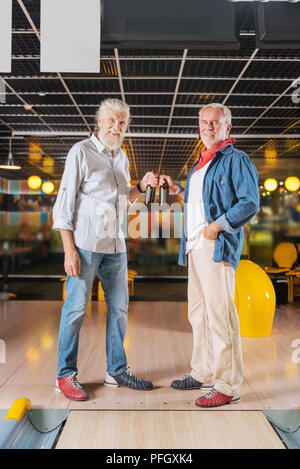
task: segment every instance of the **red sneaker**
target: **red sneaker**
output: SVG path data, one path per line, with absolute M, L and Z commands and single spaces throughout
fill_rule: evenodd
M 198 398 L 195 403 L 197 406 L 202 407 L 206 407 L 206 408 L 222 406 L 228 404 L 232 403 L 236 403 L 240 400 L 240 396 L 239 395 L 233 396 L 229 396 L 221 393 L 214 388 L 209 392 L 202 397 Z
M 57 378 L 56 383 L 56 390 L 63 393 L 68 399 L 75 400 L 80 400 L 78 401 L 86 400 L 89 398 L 88 394 L 83 388 L 76 378 L 77 374 L 75 371 L 74 373 L 65 377 L 61 378 Z

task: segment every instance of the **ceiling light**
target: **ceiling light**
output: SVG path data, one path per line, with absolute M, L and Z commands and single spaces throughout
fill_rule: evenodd
M 6 165 L 0 165 L 0 168 L 3 169 L 13 170 L 17 170 L 21 169 L 21 166 L 15 165 L 13 160 L 12 151 L 12 143 L 11 138 L 10 136 L 9 143 L 9 151 L 8 160 Z

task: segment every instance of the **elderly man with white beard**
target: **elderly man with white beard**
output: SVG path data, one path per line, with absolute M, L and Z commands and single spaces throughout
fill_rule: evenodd
M 145 192 L 147 185 L 158 186 L 158 176 L 151 172 L 147 173 L 136 187 L 129 187 L 130 177 L 127 158 L 121 147 L 129 121 L 130 113 L 128 104 L 116 99 L 107 99 L 101 103 L 96 116 L 97 128 L 91 137 L 75 144 L 68 153 L 59 191 L 53 210 L 53 228 L 60 231 L 65 256 L 64 267 L 67 275 L 66 286 L 66 300 L 62 308 L 59 335 L 56 389 L 72 400 L 88 400 L 88 393 L 78 381 L 77 359 L 80 329 L 89 300 L 94 278 L 97 273 L 101 281 L 107 307 L 106 324 L 106 356 L 107 366 L 104 384 L 111 387 L 125 386 L 137 390 L 149 390 L 153 388 L 152 382 L 136 377 L 129 368 L 123 344 L 126 332 L 128 307 L 128 281 L 126 248 L 124 236 L 120 228 L 122 215 L 119 200 L 124 199 L 133 202 L 141 192 Z M 108 218 L 110 222 L 107 232 L 104 231 Z
M 188 265 L 188 316 L 193 332 L 193 348 L 190 372 L 181 379 L 173 381 L 171 385 L 176 390 L 205 389 L 212 389 L 195 401 L 197 406 L 207 408 L 221 406 L 239 401 L 243 374 L 243 367 L 238 314 L 234 303 L 235 281 L 235 272 L 239 262 L 243 239 L 243 227 L 258 210 L 259 202 L 258 179 L 257 170 L 248 156 L 232 145 L 233 140 L 228 138 L 231 127 L 231 112 L 228 107 L 218 103 L 212 103 L 203 107 L 199 114 L 199 127 L 201 140 L 206 147 L 201 153 L 198 160 L 192 167 L 186 182 L 185 190 L 181 189 L 170 176 L 160 175 L 160 183 L 167 179 L 171 193 L 178 193 L 184 200 L 185 209 L 184 218 L 184 227 L 179 258 L 179 265 Z

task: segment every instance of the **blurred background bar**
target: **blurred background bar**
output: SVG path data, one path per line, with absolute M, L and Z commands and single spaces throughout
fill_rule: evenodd
M 94 128 L 95 114 L 100 102 L 107 97 L 124 98 L 131 108 L 130 130 L 122 145 L 129 161 L 132 186 L 149 170 L 170 175 L 184 187 L 190 169 L 204 147 L 198 139 L 198 114 L 200 107 L 212 102 L 226 103 L 232 112 L 232 136 L 236 138 L 235 147 L 247 153 L 259 171 L 260 211 L 246 226 L 242 258 L 251 260 L 262 267 L 277 265 L 273 257 L 275 247 L 282 242 L 291 242 L 297 247 L 298 258 L 294 265 L 299 267 L 300 227 L 300 79 L 299 74 L 300 52 L 297 30 L 283 33 L 288 41 L 278 39 L 278 22 L 269 21 L 277 10 L 298 17 L 300 4 L 284 2 L 275 7 L 272 3 L 213 1 L 202 16 L 202 33 L 195 37 L 198 28 L 182 29 L 180 39 L 175 42 L 173 31 L 181 2 L 173 2 L 175 20 L 168 25 L 171 40 L 163 34 L 167 11 L 152 9 L 144 28 L 148 28 L 152 17 L 160 17 L 152 36 L 141 42 L 141 2 L 131 0 L 124 11 L 121 1 L 104 1 L 101 23 L 100 73 L 40 72 L 40 0 L 12 0 L 12 70 L 0 75 L 0 182 L 0 279 L 3 291 L 14 293 L 16 299 L 62 299 L 62 286 L 60 279 L 64 276 L 63 253 L 59 233 L 52 230 L 52 211 L 68 151 L 78 141 L 89 136 Z M 142 229 L 138 237 L 130 233 L 127 240 L 129 268 L 136 273 L 133 299 L 186 300 L 187 269 L 177 265 L 181 231 L 182 212 L 169 215 L 170 237 L 163 234 L 162 216 L 143 215 L 149 238 Z M 210 29 L 205 27 L 215 20 L 211 14 L 217 9 L 227 17 L 223 30 L 209 42 Z M 127 37 L 123 22 L 113 23 L 110 18 L 118 4 L 129 28 Z M 124 228 L 132 226 L 138 214 L 130 209 Z M 265 20 L 269 41 L 263 42 L 260 18 Z M 299 278 L 295 275 L 295 301 L 299 301 Z M 12 170 L 7 167 L 9 155 L 20 169 Z M 183 24 L 189 24 L 191 11 L 186 11 Z M 170 205 L 181 203 L 176 197 L 170 197 Z M 200 8 L 200 2 L 191 1 L 195 8 Z M 145 202 L 142 195 L 137 202 Z M 160 234 L 154 239 L 153 232 Z

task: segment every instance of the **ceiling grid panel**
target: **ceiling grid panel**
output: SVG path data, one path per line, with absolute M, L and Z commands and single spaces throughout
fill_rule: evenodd
M 119 72 L 114 48 L 101 47 L 101 68 L 99 74 L 68 73 L 64 74 L 40 73 L 40 0 L 13 0 L 12 69 L 11 74 L 2 74 L 4 90 L 0 96 L 0 156 L 1 160 L 7 160 L 7 138 L 15 131 L 13 147 L 17 153 L 16 158 L 25 160 L 29 142 L 39 144 L 45 153 L 53 157 L 57 178 L 61 177 L 67 152 L 77 141 L 88 136 L 94 125 L 94 117 L 101 101 L 107 97 L 123 99 L 124 95 L 131 110 L 130 128 L 124 143 L 129 160 L 132 180 L 152 169 L 172 172 L 173 176 L 185 178 L 188 169 L 198 154 L 200 147 L 198 140 L 198 112 L 200 107 L 211 102 L 225 102 L 232 111 L 232 135 L 237 136 L 236 146 L 250 155 L 254 160 L 262 163 L 269 148 L 276 148 L 279 171 L 284 172 L 281 161 L 295 161 L 299 172 L 300 113 L 298 104 L 291 99 L 296 88 L 289 87 L 299 75 L 300 49 L 256 49 L 254 6 L 248 2 L 239 5 L 240 48 L 236 50 L 195 48 L 188 48 L 176 97 L 174 95 L 182 62 L 184 49 L 164 47 L 156 48 L 117 47 Z M 24 179 L 24 172 L 20 170 L 10 177 Z M 35 111 L 23 109 L 26 104 Z M 120 76 L 122 81 L 123 91 L 120 86 Z

